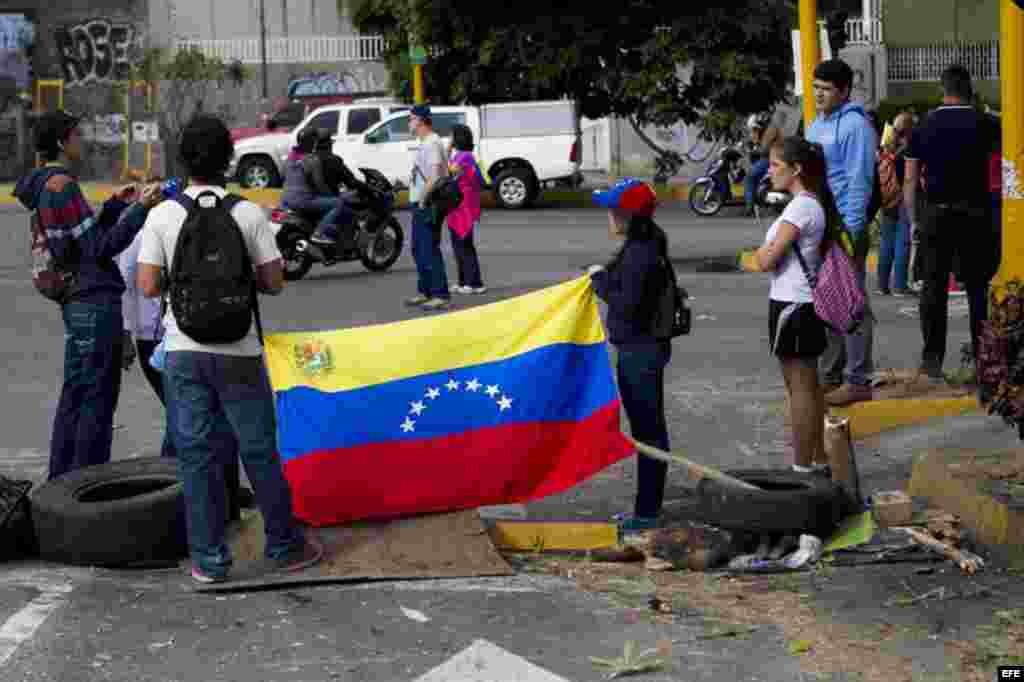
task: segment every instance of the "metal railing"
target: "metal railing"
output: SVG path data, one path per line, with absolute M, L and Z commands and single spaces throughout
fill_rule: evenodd
M 861 44 L 878 45 L 884 43 L 883 25 L 881 19 L 871 19 L 865 20 L 858 18 L 853 19 L 848 19 L 846 23 L 846 32 L 848 44 Z M 825 20 L 819 20 L 819 26 L 824 30 Z
M 266 42 L 267 62 L 272 64 L 309 63 L 329 63 L 371 61 L 379 60 L 385 48 L 384 38 L 380 36 L 305 36 L 307 37 L 268 38 Z M 197 48 L 208 57 L 216 57 L 228 62 L 237 60 L 244 64 L 261 64 L 260 38 L 241 38 L 217 40 L 181 40 L 175 45 L 179 48 Z
M 957 63 L 963 65 L 975 80 L 999 80 L 999 40 L 971 43 L 945 43 L 917 46 L 887 47 L 888 80 L 895 83 L 918 82 L 937 82 L 943 70 L 952 64 Z

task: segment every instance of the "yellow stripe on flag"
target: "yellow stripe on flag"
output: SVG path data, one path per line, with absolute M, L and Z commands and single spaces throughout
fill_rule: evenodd
M 507 359 L 553 344 L 566 343 L 585 345 L 602 343 L 606 339 L 589 276 L 584 276 L 571 281 L 507 300 L 452 313 L 387 324 L 332 331 L 274 334 L 265 338 L 265 351 L 271 382 L 276 392 L 303 386 L 326 392 L 346 391 L 396 380 Z M 314 363 L 304 362 L 301 353 L 311 347 Z M 339 358 L 345 358 L 344 371 L 333 368 Z

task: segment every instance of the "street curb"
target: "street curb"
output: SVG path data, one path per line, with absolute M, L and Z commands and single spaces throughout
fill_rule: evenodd
M 974 533 L 978 541 L 988 546 L 1009 546 L 1019 554 L 1024 553 L 1024 509 L 1012 508 L 1006 499 L 999 499 L 981 489 L 981 479 L 964 475 L 962 460 L 975 453 L 959 451 L 939 450 L 927 452 L 914 460 L 908 491 L 911 496 L 927 498 L 933 505 L 959 517 L 966 527 Z M 996 457 L 998 453 L 985 453 Z
M 592 190 L 582 190 L 552 189 L 543 191 L 539 202 L 540 206 L 547 208 L 584 208 L 593 207 L 592 198 Z M 276 208 L 279 204 L 282 189 L 240 189 L 234 188 L 240 195 L 266 208 Z M 109 198 L 115 187 L 113 183 L 82 183 L 83 194 L 90 203 L 99 204 Z M 688 198 L 688 186 L 682 185 L 667 188 L 661 187 L 655 189 L 660 201 L 670 202 L 685 202 Z M 12 196 L 13 184 L 0 184 L 0 206 L 19 205 L 17 199 Z M 492 209 L 497 207 L 493 192 L 485 190 L 481 196 L 481 208 Z M 403 191 L 398 194 L 399 207 L 408 204 L 408 193 Z
M 956 398 L 930 398 L 886 399 L 863 402 L 844 408 L 828 408 L 831 414 L 850 419 L 851 434 L 855 441 L 885 432 L 910 426 L 920 425 L 934 419 L 961 416 L 972 413 L 981 413 L 981 409 L 974 395 Z

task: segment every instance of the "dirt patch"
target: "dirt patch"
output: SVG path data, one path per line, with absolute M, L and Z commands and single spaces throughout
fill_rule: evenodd
M 997 667 L 1001 665 L 1024 665 L 1024 608 L 996 612 L 996 617 L 992 625 L 979 627 L 974 641 L 954 641 L 947 644 L 947 650 L 962 661 L 963 682 L 988 682 L 995 678 Z
M 799 656 L 804 674 L 826 677 L 842 672 L 864 682 L 914 682 L 913 658 L 892 654 L 892 642 L 924 639 L 928 634 L 911 628 L 882 622 L 867 627 L 832 622 L 814 607 L 813 581 L 828 580 L 829 567 L 809 575 L 788 574 L 736 577 L 721 574 L 680 571 L 657 573 L 646 571 L 641 564 L 603 564 L 577 558 L 555 558 L 539 555 L 518 555 L 511 560 L 527 570 L 573 579 L 581 590 L 607 595 L 614 604 L 629 610 L 630 617 L 669 624 L 680 618 L 701 618 L 705 623 L 704 639 L 746 637 L 759 627 L 775 625 L 783 630 L 790 655 Z M 964 672 L 976 675 L 968 680 L 991 680 L 982 672 L 992 659 L 989 652 L 1001 645 L 993 641 L 988 649 L 980 639 L 975 653 L 967 642 L 947 644 L 947 651 L 962 662 Z M 1012 639 L 1005 646 L 1020 646 L 1024 633 L 1022 625 L 1019 638 Z

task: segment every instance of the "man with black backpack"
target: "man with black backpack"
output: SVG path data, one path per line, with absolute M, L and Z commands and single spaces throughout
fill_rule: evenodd
M 192 578 L 201 583 L 225 581 L 232 559 L 224 540 L 225 512 L 225 464 L 232 455 L 235 440 L 265 523 L 267 557 L 285 571 L 299 570 L 320 561 L 322 549 L 293 523 L 291 497 L 277 453 L 274 400 L 262 356 L 257 293 L 276 295 L 284 288 L 281 256 L 262 208 L 224 191 L 224 175 L 235 150 L 229 131 L 218 118 L 202 115 L 194 117 L 182 131 L 179 155 L 189 174 L 189 188 L 151 213 L 145 224 L 138 262 L 138 288 L 148 297 L 165 295 L 168 305 L 164 320 L 166 353 L 163 373 L 168 419 L 185 491 L 189 545 L 193 561 Z

